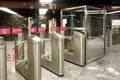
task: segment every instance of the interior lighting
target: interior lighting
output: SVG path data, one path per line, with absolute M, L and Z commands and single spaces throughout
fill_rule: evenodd
M 52 3 L 54 1 L 52 0 L 39 0 L 39 2 L 46 3 Z
M 17 13 L 9 9 L 4 7 L 0 7 L 0 11 L 1 10 L 8 13 L 13 14 L 17 14 Z
M 112 9 L 119 9 L 120 7 L 120 6 L 112 6 Z
M 39 9 L 39 14 L 45 15 L 48 9 Z

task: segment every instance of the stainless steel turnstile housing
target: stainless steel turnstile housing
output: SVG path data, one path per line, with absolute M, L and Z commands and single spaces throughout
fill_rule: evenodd
M 74 36 L 70 38 L 66 38 L 65 41 L 65 52 L 64 50 L 65 55 L 64 53 L 65 57 L 64 55 L 66 61 L 68 61 L 78 65 L 82 66 L 86 65 L 86 53 L 85 55 L 86 51 L 86 34 L 84 33 L 79 32 L 75 31 L 73 33 Z M 71 45 L 71 49 L 70 47 Z
M 27 56 L 27 61 L 23 59 L 24 60 L 20 60 L 20 58 L 18 58 L 17 62 L 16 60 L 16 65 L 15 66 L 16 70 L 22 74 L 25 78 L 25 79 L 30 80 L 41 80 L 41 69 L 40 54 L 40 49 L 39 51 L 40 47 L 39 43 L 40 45 L 40 42 L 41 39 L 40 38 L 34 35 L 35 36 L 32 36 L 28 37 L 28 47 L 27 51 L 28 49 L 27 53 L 28 52 L 27 54 L 28 58 Z
M 7 66 L 6 57 L 6 43 L 3 37 L 0 37 L 0 80 L 7 80 L 7 67 L 6 64 Z
M 63 76 L 64 74 L 64 37 L 61 35 L 55 32 L 53 32 L 51 33 L 51 37 L 50 41 L 51 45 L 49 46 L 45 46 L 45 49 L 47 47 L 51 48 L 51 52 L 50 56 L 52 57 L 50 57 L 51 59 L 52 60 L 48 60 L 47 57 L 49 57 L 49 56 L 48 56 L 44 58 L 42 58 L 41 62 L 42 66 L 51 71 L 59 76 Z

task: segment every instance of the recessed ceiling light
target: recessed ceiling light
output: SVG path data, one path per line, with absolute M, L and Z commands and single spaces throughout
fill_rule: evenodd
M 50 3 L 54 1 L 52 0 L 39 0 L 39 2 L 48 3 Z
M 46 13 L 48 9 L 39 9 L 39 14 L 44 14 L 42 15 L 46 14 Z
M 120 7 L 120 6 L 112 6 L 112 9 L 119 9 Z

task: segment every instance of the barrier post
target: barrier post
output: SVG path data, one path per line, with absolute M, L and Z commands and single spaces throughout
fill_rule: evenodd
M 6 67 L 6 46 L 5 41 L 3 37 L 0 37 L 0 80 L 7 80 L 7 76 Z

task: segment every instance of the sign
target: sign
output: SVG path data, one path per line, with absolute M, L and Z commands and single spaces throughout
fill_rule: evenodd
M 0 28 L 0 35 L 7 35 L 11 34 L 10 28 Z
M 43 27 L 39 27 L 38 30 L 38 32 L 45 32 L 45 28 Z
M 59 27 L 52 27 L 51 28 L 51 32 L 52 30 L 52 28 L 53 28 L 53 32 L 54 31 L 58 32 L 59 31 Z
M 66 31 L 67 29 L 67 27 L 60 27 L 60 31 Z
M 32 27 L 31 29 L 31 33 L 36 33 L 37 32 L 37 28 L 36 27 Z
M 63 23 L 63 25 L 64 27 L 67 23 L 67 19 L 62 19 Z
M 18 34 L 22 33 L 22 28 L 12 28 L 12 34 Z
M 54 27 L 54 31 L 58 32 L 59 31 L 59 27 Z

